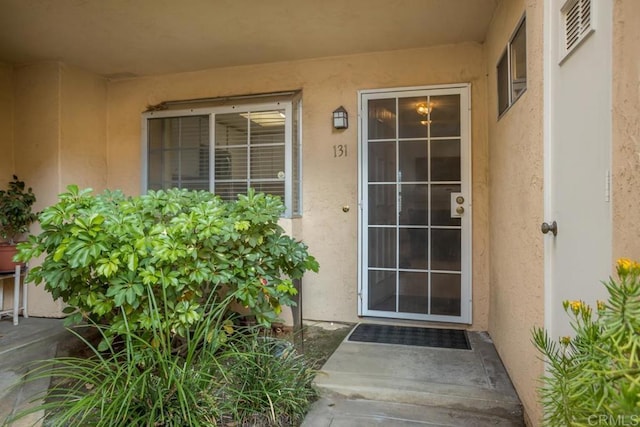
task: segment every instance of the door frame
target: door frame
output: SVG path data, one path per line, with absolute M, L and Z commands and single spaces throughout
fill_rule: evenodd
M 358 275 L 357 279 L 358 293 L 358 316 L 377 317 L 425 321 L 471 324 L 473 318 L 472 305 L 472 218 L 473 214 L 472 189 L 471 83 L 459 83 L 458 84 L 432 85 L 358 90 L 358 233 L 357 237 L 358 255 Z M 367 261 L 368 250 L 363 243 L 368 224 L 366 216 L 365 195 L 367 188 L 367 178 L 364 173 L 368 171 L 365 163 L 368 159 L 365 142 L 367 118 L 364 112 L 364 105 L 363 98 L 372 95 L 380 95 L 380 98 L 400 96 L 405 93 L 409 96 L 418 96 L 418 92 L 426 92 L 431 96 L 460 93 L 461 109 L 460 121 L 461 125 L 461 192 L 465 198 L 465 214 L 462 220 L 461 234 L 461 316 L 425 315 L 409 313 L 373 312 L 367 308 L 368 289 L 367 282 Z

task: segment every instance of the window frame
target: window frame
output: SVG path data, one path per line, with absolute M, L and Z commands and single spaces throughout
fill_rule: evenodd
M 519 20 L 496 64 L 496 75 L 497 89 L 496 93 L 497 99 L 497 114 L 499 120 L 511 107 L 527 90 L 527 69 L 528 63 L 527 59 L 526 14 L 524 14 Z M 523 29 L 524 41 L 524 52 L 525 62 L 524 66 L 525 74 L 523 82 L 519 82 L 514 73 L 516 64 L 514 58 L 514 41 L 519 34 Z M 506 79 L 507 94 L 506 105 L 502 111 L 501 108 L 500 87 L 505 85 L 504 79 Z M 514 83 L 524 83 L 522 88 L 514 97 Z M 501 75 L 500 68 L 504 60 L 506 60 L 506 76 Z
M 148 190 L 149 156 L 149 123 L 150 119 L 167 118 L 175 118 L 193 116 L 209 116 L 209 191 L 215 194 L 215 165 L 216 137 L 216 115 L 234 113 L 255 112 L 273 110 L 285 110 L 284 179 L 284 198 L 283 202 L 285 206 L 284 218 L 291 218 L 300 217 L 302 212 L 302 156 L 301 133 L 301 112 L 302 104 L 301 97 L 293 97 L 287 100 L 246 102 L 235 104 L 221 105 L 206 107 L 179 109 L 169 109 L 157 111 L 149 111 L 142 113 L 141 152 L 142 165 L 141 170 L 141 191 L 144 195 Z M 298 176 L 294 176 L 294 162 L 297 162 Z M 297 121 L 297 134 L 293 136 L 294 121 Z M 294 183 L 298 180 L 297 194 L 294 194 Z M 294 144 L 297 145 L 297 156 L 294 160 Z M 247 176 L 247 183 L 250 184 L 251 178 Z M 246 146 L 250 147 L 249 141 Z

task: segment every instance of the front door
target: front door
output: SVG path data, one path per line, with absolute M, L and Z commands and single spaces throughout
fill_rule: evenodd
M 360 92 L 360 224 L 360 244 L 359 315 L 368 316 L 467 323 L 471 323 L 471 283 L 470 276 L 471 252 L 470 132 L 469 85 L 462 85 L 365 91 Z

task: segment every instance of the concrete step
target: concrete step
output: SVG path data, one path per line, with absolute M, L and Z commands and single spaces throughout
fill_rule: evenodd
M 521 403 L 517 399 L 492 390 L 468 386 L 415 381 L 398 378 L 394 379 L 350 373 L 320 372 L 316 378 L 315 385 L 324 395 L 336 394 L 349 399 L 366 399 L 378 401 L 398 402 L 416 405 L 436 406 L 447 408 L 458 408 L 470 411 L 488 412 L 522 415 Z
M 368 427 L 378 425 L 388 427 L 470 427 L 489 426 L 512 427 L 523 427 L 522 415 L 501 415 L 490 412 L 469 411 L 459 408 L 451 408 L 436 406 L 417 405 L 395 402 L 353 399 L 332 395 L 334 396 L 324 396 L 313 404 L 301 427 Z
M 315 385 L 323 397 L 334 400 L 330 411 L 344 418 L 345 425 L 375 425 L 374 421 L 380 418 L 393 423 L 384 425 L 411 425 L 423 423 L 429 425 L 504 425 L 523 426 L 523 412 L 521 404 L 488 335 L 471 331 L 468 335 L 472 350 L 462 350 L 350 342 L 345 340 L 327 362 L 315 379 Z M 347 410 L 348 416 L 340 412 L 339 407 Z

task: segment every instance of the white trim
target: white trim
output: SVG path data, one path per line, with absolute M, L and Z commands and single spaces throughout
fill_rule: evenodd
M 417 320 L 450 322 L 471 324 L 473 319 L 472 306 L 472 179 L 471 102 L 470 83 L 459 84 L 363 90 L 358 92 L 358 202 L 359 206 L 358 217 L 358 316 L 384 317 Z M 459 94 L 460 98 L 460 110 L 461 171 L 460 190 L 466 199 L 464 205 L 466 211 L 461 223 L 461 273 L 462 277 L 460 301 L 461 316 L 430 315 L 368 310 L 368 287 L 366 286 L 368 270 L 368 247 L 365 243 L 368 237 L 367 210 L 367 175 L 368 153 L 366 148 L 367 128 L 367 118 L 365 114 L 365 102 L 373 99 L 398 98 L 413 96 L 433 96 Z M 399 270 L 394 268 L 397 275 Z M 410 137 L 402 140 L 411 140 Z
M 549 59 L 554 57 L 553 35 L 557 30 L 553 6 L 554 0 L 544 0 L 544 22 L 549 24 L 544 26 L 543 47 L 543 71 L 544 75 L 543 84 L 543 182 L 544 220 L 551 220 L 554 216 L 552 209 L 552 184 L 553 180 L 552 167 L 552 149 L 551 145 L 552 139 L 552 119 L 553 115 L 552 88 L 555 76 L 553 72 L 554 62 Z M 552 245 L 556 240 L 549 238 L 543 238 L 544 252 L 544 308 L 543 312 L 545 329 L 550 332 L 553 319 L 552 312 L 549 308 L 553 306 L 554 301 L 552 289 L 552 275 L 553 271 L 552 260 Z
M 141 118 L 141 135 L 140 139 L 141 143 L 140 150 L 142 163 L 141 168 L 140 193 L 145 194 L 147 190 L 148 186 L 148 160 L 149 162 L 148 153 L 148 118 L 143 114 Z

